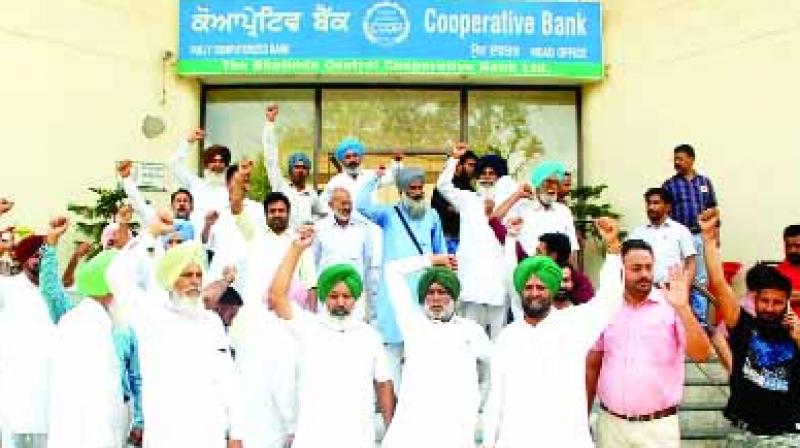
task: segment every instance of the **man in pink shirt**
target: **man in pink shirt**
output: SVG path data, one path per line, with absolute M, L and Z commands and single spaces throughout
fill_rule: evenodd
M 641 240 L 627 240 L 622 247 L 622 257 L 624 269 L 624 305 L 602 334 L 587 358 L 587 394 L 590 406 L 597 392 L 602 410 L 598 416 L 596 436 L 597 448 L 648 447 L 680 447 L 680 433 L 677 408 L 681 400 L 684 380 L 684 359 L 686 355 L 697 361 L 706 360 L 712 351 L 710 341 L 692 312 L 690 305 L 688 284 L 685 280 L 686 274 L 677 267 L 670 270 L 669 280 L 680 293 L 667 294 L 653 287 L 653 250 L 647 243 Z

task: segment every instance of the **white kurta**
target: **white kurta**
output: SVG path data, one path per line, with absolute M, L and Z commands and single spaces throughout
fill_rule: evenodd
M 205 215 L 211 210 L 222 211 L 229 203 L 229 194 L 225 184 L 213 184 L 191 172 L 186 166 L 190 144 L 186 140 L 181 139 L 174 155 L 169 161 L 169 165 L 174 176 L 180 186 L 189 190 L 193 198 L 193 212 L 191 216 L 194 227 L 199 234 L 203 228 Z
M 245 304 L 254 303 L 265 304 L 266 295 L 275 273 L 279 265 L 292 243 L 296 235 L 296 231 L 292 227 L 278 235 L 268 228 L 248 245 L 245 256 L 246 271 L 239 275 L 242 280 L 243 290 L 242 297 Z M 298 282 L 307 290 L 315 287 L 317 280 L 317 273 L 311 252 L 307 251 L 302 254 L 292 281 Z
M 369 180 L 373 178 L 376 170 L 368 169 L 362 169 L 359 175 L 355 178 L 345 172 L 339 173 L 331 177 L 320 197 L 321 202 L 328 208 L 333 191 L 337 188 L 344 188 L 349 192 L 352 203 L 356 204 L 359 193 L 363 190 Z M 383 256 L 383 236 L 382 229 L 370 220 L 359 213 L 354 206 L 352 213 L 353 217 L 366 221 L 370 232 L 373 254 L 376 260 L 382 260 Z M 393 161 L 390 166 L 385 175 L 380 178 L 378 182 L 378 188 L 394 184 L 395 174 L 404 165 Z M 377 202 L 377 189 L 373 196 L 373 202 Z M 332 216 L 332 211 L 328 211 Z
M 561 310 L 551 309 L 550 314 L 535 326 L 521 320 L 507 326 L 499 336 L 492 361 L 492 385 L 483 415 L 484 445 L 500 448 L 516 448 L 533 445 L 576 448 L 593 446 L 589 430 L 586 406 L 585 377 L 585 358 L 591 347 L 622 304 L 623 287 L 621 271 L 621 258 L 617 255 L 608 255 L 602 270 L 599 289 L 594 299 L 586 304 Z M 509 258 L 513 259 L 515 240 L 511 238 L 506 242 Z
M 484 202 L 475 192 L 457 189 L 451 182 L 459 160 L 449 158 L 437 182 L 437 189 L 451 205 L 458 210 L 460 217 L 460 225 L 459 246 L 456 254 L 458 261 L 458 275 L 462 288 L 459 301 L 497 306 L 504 305 L 506 301 L 506 295 L 503 278 L 503 262 L 502 247 L 490 227 L 484 209 Z
M 402 388 L 396 413 L 383 441 L 382 448 L 432 447 L 441 448 L 475 448 L 475 432 L 480 402 L 477 369 L 478 360 L 487 360 L 491 350 L 491 345 L 484 331 L 473 321 L 455 316 L 447 323 L 432 321 L 425 317 L 416 306 L 405 276 L 431 265 L 428 258 L 423 256 L 393 261 L 386 266 L 386 280 L 398 322 L 405 339 L 405 359 Z
M 279 191 L 285 194 L 291 203 L 290 225 L 297 228 L 302 225 L 314 222 L 325 215 L 328 209 L 326 205 L 322 203 L 317 193 L 312 186 L 306 185 L 300 191 L 286 179 L 282 176 L 279 164 L 279 153 L 274 123 L 266 121 L 262 136 L 262 143 L 264 160 L 267 176 L 273 191 Z
M 0 276 L 0 398 L 0 424 L 5 435 L 15 434 L 46 434 L 48 429 L 49 378 L 54 326 L 45 301 L 36 285 L 31 282 L 23 272 L 11 277 Z
M 297 405 L 297 357 L 296 340 L 289 331 L 284 321 L 268 311 L 263 304 L 244 305 L 236 317 L 241 329 L 236 347 L 236 367 L 238 380 L 244 397 L 242 418 L 243 428 L 243 443 L 245 447 L 262 448 L 283 448 L 287 435 L 295 433 Z
M 528 254 L 535 254 L 539 241 L 539 237 L 546 233 L 561 233 L 567 235 L 570 241 L 572 252 L 580 250 L 575 228 L 573 216 L 569 207 L 556 201 L 547 209 L 536 200 L 522 200 L 514 206 L 509 214 L 509 219 L 513 217 L 521 217 L 523 222 L 519 238 L 520 243 Z
M 229 205 L 223 208 L 217 221 L 212 228 L 207 247 L 215 253 L 204 279 L 205 284 L 221 279 L 225 267 L 234 266 L 237 270 L 236 282 L 232 285 L 241 295 L 244 291 L 244 280 L 247 276 L 247 270 L 248 266 L 247 257 L 253 243 L 263 236 L 267 229 L 263 206 L 256 202 L 249 199 L 245 199 L 242 213 L 238 216 L 233 214 Z
M 184 313 L 163 300 L 164 291 L 144 291 L 136 286 L 135 277 L 137 259 L 136 252 L 148 245 L 153 237 L 146 233 L 133 241 L 116 256 L 106 275 L 115 297 L 127 311 L 138 339 L 142 381 L 143 412 L 146 422 L 144 448 L 176 447 L 213 448 L 225 447 L 226 430 L 230 429 L 231 438 L 239 440 L 241 432 L 240 414 L 241 410 L 240 398 L 234 376 L 234 369 L 224 328 L 219 316 L 207 310 L 200 310 L 193 316 Z
M 313 315 L 293 305 L 293 318 L 287 322 L 289 327 L 298 339 L 300 354 L 299 408 L 296 434 L 293 448 L 345 447 L 350 448 L 374 448 L 375 442 L 374 414 L 374 382 L 385 382 L 390 380 L 383 348 L 379 334 L 367 324 L 351 318 L 343 324 L 334 323 L 327 317 Z
M 119 359 L 114 346 L 111 319 L 103 306 L 93 299 L 87 298 L 81 301 L 78 306 L 63 316 L 57 326 L 52 364 L 50 418 L 48 448 L 121 448 L 128 427 L 120 427 L 120 414 L 123 408 L 123 393 L 121 383 Z

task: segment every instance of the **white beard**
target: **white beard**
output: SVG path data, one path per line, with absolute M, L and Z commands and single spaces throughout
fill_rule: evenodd
M 326 307 L 323 314 L 324 316 L 324 323 L 330 328 L 336 331 L 343 332 L 348 328 L 352 326 L 355 321 L 353 317 L 352 313 L 345 316 L 335 316 L 330 313 Z
M 358 177 L 361 173 L 361 168 L 360 166 L 352 167 L 343 166 L 343 171 L 347 174 L 354 177 Z
M 401 200 L 406 210 L 411 218 L 415 220 L 420 220 L 425 216 L 428 207 L 427 203 L 424 198 L 418 200 L 414 200 L 403 194 Z
M 540 193 L 538 196 L 539 202 L 543 205 L 548 207 L 554 203 L 557 199 L 557 195 L 553 194 L 545 193 Z
M 478 183 L 476 186 L 476 192 L 480 198 L 484 200 L 487 199 L 493 199 L 495 192 L 495 185 L 485 185 Z
M 219 174 L 209 170 L 204 170 L 204 179 L 208 185 L 218 187 L 225 186 L 225 172 Z
M 179 295 L 173 292 L 174 293 L 170 293 L 170 301 L 176 311 L 180 314 L 189 317 L 196 318 L 204 308 L 204 306 L 200 295 L 194 297 L 183 295 Z
M 449 322 L 452 318 L 454 314 L 455 310 L 455 301 L 450 301 L 450 303 L 444 307 L 442 311 L 437 312 L 431 311 L 426 305 L 424 308 L 425 315 L 429 319 L 433 321 L 444 322 Z

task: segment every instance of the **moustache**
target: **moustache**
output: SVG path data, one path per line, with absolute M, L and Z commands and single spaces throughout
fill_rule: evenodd
M 351 312 L 344 307 L 338 306 L 331 309 L 330 312 L 331 315 L 337 317 L 345 317 L 349 316 L 350 313 Z

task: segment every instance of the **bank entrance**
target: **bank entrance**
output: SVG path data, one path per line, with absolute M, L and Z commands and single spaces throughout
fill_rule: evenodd
M 579 124 L 580 90 L 574 87 L 414 85 L 206 85 L 203 89 L 202 120 L 208 134 L 206 144 L 223 143 L 231 148 L 236 158 L 259 157 L 261 150 L 260 138 L 266 106 L 271 103 L 279 104 L 281 111 L 277 125 L 282 165 L 293 151 L 304 151 L 314 160 L 313 179 L 317 188 L 323 187 L 331 176 L 338 172 L 331 155 L 339 141 L 346 137 L 357 137 L 367 148 L 364 167 L 376 167 L 387 162 L 395 150 L 405 152 L 407 165 L 423 167 L 428 172 L 428 183 L 433 183 L 453 142 L 464 139 L 477 154 L 498 153 L 509 159 L 510 170 L 521 179 L 537 158 L 562 160 L 571 170 L 579 169 Z

